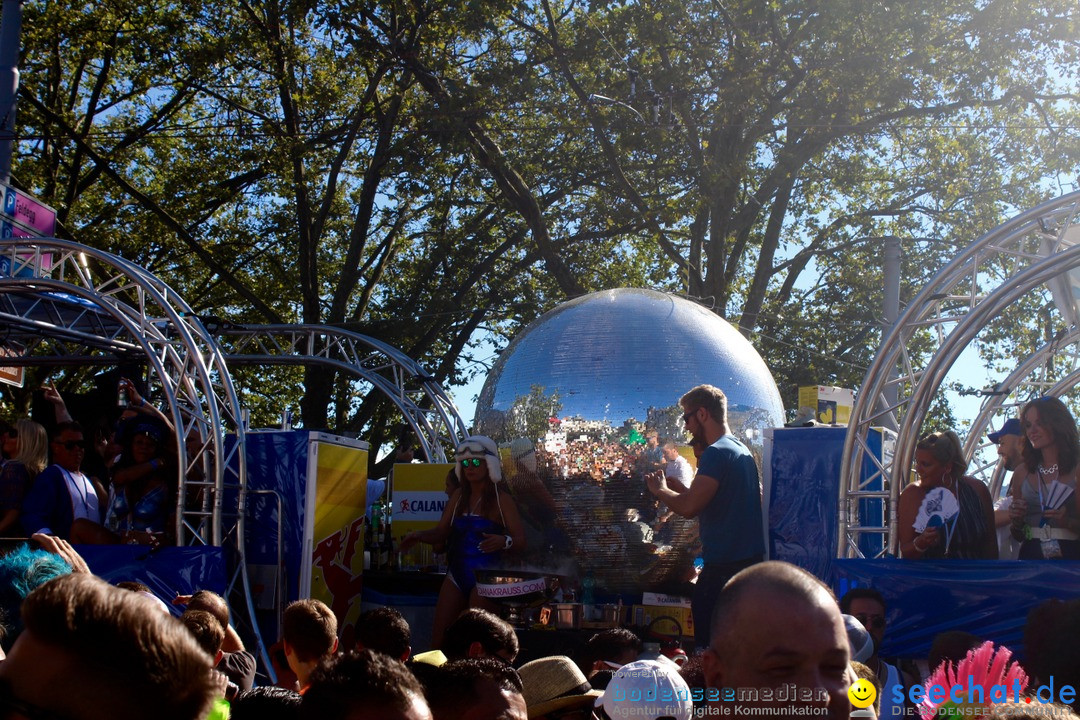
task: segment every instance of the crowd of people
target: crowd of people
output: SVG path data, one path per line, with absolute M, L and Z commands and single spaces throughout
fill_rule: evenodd
M 528 468 L 515 467 L 516 491 L 507 489 L 498 446 L 489 437 L 469 436 L 456 448 L 454 476 L 447 478 L 448 502 L 436 527 L 407 535 L 400 549 L 424 542 L 447 550 L 449 569 L 437 599 L 432 651 L 414 654 L 409 623 L 393 608 L 378 608 L 359 617 L 353 647 L 342 647 L 335 613 L 318 599 L 298 600 L 283 609 L 280 640 L 269 650 L 274 672 L 258 675 L 254 658 L 231 623 L 227 600 L 208 590 L 166 601 L 138 582 L 107 583 L 95 577 L 70 543 L 167 542 L 176 496 L 175 430 L 125 379 L 122 388 L 130 403 L 109 432 L 107 423 L 86 436 L 53 387 L 45 392 L 57 415 L 52 431 L 26 418 L 3 430 L 5 460 L 0 477 L 0 526 L 8 536 L 30 535 L 38 547 L 22 546 L 0 559 L 0 645 L 8 657 L 0 663 L 0 703 L 25 717 L 93 718 L 158 709 L 167 718 L 381 718 L 495 720 L 613 720 L 630 717 L 685 720 L 696 715 L 819 715 L 833 718 L 935 715 L 966 704 L 991 717 L 1073 717 L 1080 680 L 1080 600 L 1047 602 L 1032 611 L 1025 633 L 1024 666 L 1010 660 L 1010 651 L 961 633 L 943 633 L 922 662 L 890 663 L 880 653 L 891 617 L 882 591 L 857 587 L 838 600 L 822 581 L 797 566 L 764 560 L 760 478 L 752 452 L 728 429 L 725 395 L 713 386 L 696 386 L 679 400 L 698 466 L 695 474 L 671 442 L 650 433 L 642 449 L 615 459 L 642 472 L 654 519 L 700 519 L 696 549 L 703 559 L 692 602 L 696 648 L 682 666 L 646 648 L 632 630 L 616 627 L 596 633 L 574 658 L 556 654 L 519 663 L 519 635 L 476 590 L 481 571 L 527 550 L 531 541 L 515 497 L 531 487 Z M 1007 501 L 994 506 L 985 485 L 969 476 L 956 433 L 933 433 L 921 439 L 914 454 L 918 480 L 903 491 L 899 508 L 900 550 L 905 558 L 997 558 L 1001 527 L 1019 544 L 1019 557 L 1072 558 L 1078 555 L 1076 477 L 1080 446 L 1075 422 L 1064 403 L 1044 397 L 1024 406 L 1018 419 L 990 436 L 1013 475 Z M 947 682 L 979 664 L 985 691 L 975 698 L 970 687 L 936 700 L 918 688 Z M 610 486 L 615 476 L 582 475 L 586 487 Z M 1040 682 L 1075 691 L 1043 699 Z M 861 681 L 875 689 L 871 702 L 849 691 Z M 932 502 L 941 522 L 918 523 Z M 1000 684 L 1010 691 L 995 698 L 989 688 Z
M 650 453 L 656 454 L 653 448 L 657 448 L 657 434 L 653 433 L 646 437 L 646 444 L 631 444 L 611 439 L 607 440 L 569 439 L 563 447 L 550 450 L 542 446 L 536 449 L 538 467 L 545 477 L 559 478 L 584 477 L 596 482 L 602 482 L 609 477 L 622 473 L 631 474 L 641 469 L 643 463 L 650 462 Z
M 38 548 L 22 547 L 0 559 L 0 590 L 5 658 L 0 663 L 0 706 L 20 717 L 77 720 L 155 714 L 167 719 L 442 720 L 614 720 L 631 717 L 676 720 L 712 715 L 820 716 L 829 718 L 970 715 L 1075 719 L 1075 688 L 1080 682 L 1080 600 L 1047 602 L 1032 611 L 1025 632 L 1025 665 L 1010 662 L 1010 651 L 962 634 L 945 632 L 935 643 L 927 662 L 897 667 L 878 655 L 891 618 L 883 595 L 875 589 L 855 588 L 839 600 L 820 580 L 796 566 L 771 560 L 737 572 L 716 595 L 707 646 L 681 665 L 651 651 L 634 632 L 624 628 L 602 629 L 582 644 L 576 657 L 553 655 L 517 662 L 523 650 L 517 631 L 497 615 L 481 608 L 465 609 L 446 626 L 440 649 L 414 654 L 410 625 L 396 609 L 381 606 L 360 615 L 353 647 L 341 646 L 337 618 L 326 604 L 310 598 L 291 603 L 283 610 L 281 639 L 272 652 L 275 676 L 256 674 L 256 663 L 233 627 L 226 599 L 206 590 L 165 602 L 136 581 L 111 584 L 95 577 L 71 545 L 62 539 L 37 533 Z M 849 692 L 861 679 L 876 691 L 865 696 Z M 970 677 L 951 682 L 979 665 L 975 691 Z M 944 683 L 943 697 L 920 688 Z
M 175 431 L 167 417 L 142 397 L 133 382 L 123 377 L 119 382 L 119 393 L 126 398 L 126 406 L 117 409 L 117 417 L 98 417 L 86 426 L 73 420 L 60 393 L 51 384 L 44 389 L 44 397 L 53 407 L 54 421 L 49 428 L 25 417 L 12 425 L 3 424 L 3 464 L 0 470 L 0 537 L 24 537 L 38 532 L 85 544 L 139 544 L 156 546 L 170 541 L 174 527 L 178 486 L 178 463 Z

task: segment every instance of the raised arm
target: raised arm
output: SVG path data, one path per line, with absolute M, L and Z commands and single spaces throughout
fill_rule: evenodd
M 663 471 L 655 471 L 646 475 L 646 483 L 649 490 L 673 511 L 681 516 L 688 518 L 693 518 L 700 514 L 708 504 L 719 488 L 719 481 L 715 478 L 699 473 L 696 477 L 688 490 L 680 492 L 668 485 L 668 480 L 664 475 Z
M 65 402 L 56 388 L 54 382 L 50 382 L 42 386 L 45 399 L 53 405 L 55 418 L 56 423 L 72 422 L 73 419 L 68 410 Z
M 167 416 L 156 407 L 148 402 L 140 395 L 132 382 L 126 378 L 122 378 L 119 382 L 119 386 L 126 390 L 129 401 L 128 409 L 137 413 L 149 415 L 162 422 L 168 428 L 170 432 L 175 433 L 175 429 Z

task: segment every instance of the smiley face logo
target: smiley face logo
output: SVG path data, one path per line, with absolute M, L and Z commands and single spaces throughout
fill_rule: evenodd
M 873 704 L 877 694 L 876 687 L 868 680 L 864 679 L 860 679 L 850 685 L 848 692 L 848 696 L 852 705 L 857 708 L 866 708 Z

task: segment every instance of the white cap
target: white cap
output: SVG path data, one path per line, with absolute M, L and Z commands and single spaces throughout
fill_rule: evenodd
M 496 483 L 502 480 L 502 474 L 501 463 L 498 451 L 498 447 L 494 441 L 485 436 L 474 435 L 466 437 L 457 447 L 455 451 L 455 471 L 459 480 L 464 482 L 461 465 L 462 460 L 468 458 L 477 458 L 484 459 L 487 465 L 489 478 Z
M 859 620 L 853 616 L 844 613 L 843 617 L 845 623 L 852 661 L 864 663 L 874 654 L 874 643 L 873 638 Z
M 666 663 L 656 660 L 638 660 L 621 667 L 615 672 L 598 704 L 602 704 L 604 711 L 611 720 L 627 720 L 633 718 L 652 720 L 670 719 L 675 720 L 689 720 L 694 715 L 690 688 L 678 671 L 678 666 L 671 662 Z

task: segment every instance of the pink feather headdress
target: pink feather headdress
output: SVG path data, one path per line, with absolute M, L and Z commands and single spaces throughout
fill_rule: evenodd
M 1009 662 L 1012 656 L 1011 650 L 1003 646 L 995 650 L 993 642 L 987 641 L 980 646 L 968 652 L 965 658 L 955 665 L 948 661 L 943 662 L 926 681 L 925 686 L 927 693 L 919 707 L 922 720 L 928 720 L 939 714 L 946 717 L 954 714 L 952 710 L 963 705 L 988 705 L 992 703 L 991 696 L 993 686 L 1004 686 L 1008 695 L 1021 694 L 1027 689 L 1028 677 L 1017 661 Z M 935 703 L 929 699 L 929 689 L 934 686 L 943 687 L 947 695 L 945 702 Z M 955 685 L 963 689 L 957 692 L 965 696 L 963 703 L 957 703 L 948 698 L 948 694 Z M 966 695 L 969 685 L 982 687 L 982 698 L 968 699 Z

